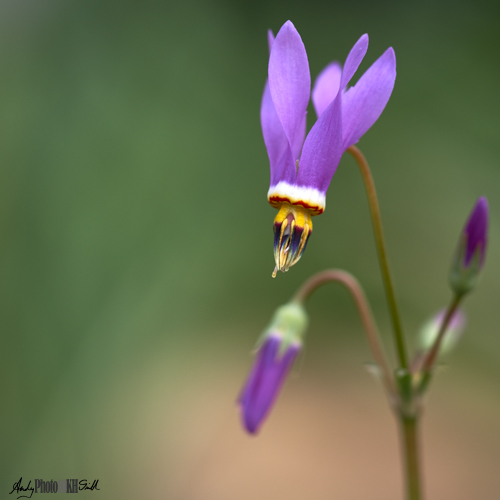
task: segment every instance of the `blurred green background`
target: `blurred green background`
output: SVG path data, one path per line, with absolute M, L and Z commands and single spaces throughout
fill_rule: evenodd
M 171 500 L 324 499 L 398 499 L 401 495 L 397 435 L 380 387 L 362 368 L 370 356 L 355 309 L 343 288 L 333 286 L 320 290 L 309 304 L 311 319 L 306 350 L 258 439 L 247 436 L 241 428 L 235 400 L 251 363 L 250 349 L 273 312 L 311 274 L 329 266 L 349 269 L 364 285 L 392 356 L 391 334 L 362 182 L 353 160 L 345 155 L 329 189 L 326 214 L 314 219 L 314 234 L 300 264 L 273 280 L 272 221 L 276 213 L 266 202 L 270 168 L 260 132 L 259 105 L 267 69 L 266 29 L 277 31 L 290 18 L 306 43 L 313 79 L 330 60 L 344 60 L 353 43 L 366 31 L 372 43 L 358 76 L 391 44 L 396 51 L 398 75 L 393 95 L 381 118 L 359 143 L 372 167 L 378 190 L 393 271 L 410 344 L 423 321 L 448 303 L 447 271 L 461 228 L 478 195 L 488 196 L 491 208 L 490 247 L 481 286 L 464 305 L 470 323 L 463 340 L 436 381 L 428 401 L 423 430 L 427 498 L 498 499 L 500 451 L 499 219 L 500 169 L 500 40 L 498 3 L 477 1 L 369 2 L 187 0 L 183 2 L 3 0 L 0 4 L 0 424 L 0 497 L 6 499 L 17 479 L 99 479 L 100 492 L 80 492 L 90 498 L 113 499 L 162 498 Z

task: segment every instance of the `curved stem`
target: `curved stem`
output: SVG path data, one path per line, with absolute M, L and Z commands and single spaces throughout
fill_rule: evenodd
M 384 239 L 380 211 L 374 183 L 369 166 L 364 156 L 358 148 L 354 146 L 350 146 L 347 150 L 355 159 L 360 169 L 364 182 L 367 194 L 380 264 L 391 316 L 399 361 L 401 368 L 408 369 L 408 358 L 398 308 L 391 276 L 388 263 L 388 259 Z
M 292 300 L 296 302 L 302 303 L 319 287 L 330 282 L 336 282 L 345 286 L 351 294 L 356 304 L 361 317 L 374 360 L 380 368 L 382 373 L 382 380 L 390 398 L 390 402 L 393 403 L 396 397 L 396 392 L 391 374 L 391 371 L 386 360 L 372 314 L 367 300 L 362 288 L 358 282 L 349 272 L 333 269 L 323 271 L 314 275 L 305 282 L 297 291 Z

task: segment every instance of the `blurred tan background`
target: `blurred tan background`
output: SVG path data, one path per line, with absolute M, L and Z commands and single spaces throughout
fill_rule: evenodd
M 333 286 L 320 290 L 310 303 L 311 322 L 305 351 L 258 438 L 243 433 L 235 401 L 250 365 L 252 346 L 273 313 L 310 274 L 331 266 L 354 272 L 365 288 L 392 356 L 391 334 L 362 183 L 352 158 L 344 157 L 328 193 L 326 214 L 314 219 L 314 232 L 301 263 L 272 281 L 272 221 L 276 212 L 265 201 L 270 173 L 259 124 L 259 106 L 267 69 L 266 29 L 277 31 L 288 18 L 294 22 L 307 48 L 313 79 L 333 58 L 343 61 L 354 42 L 367 31 L 371 44 L 358 76 L 391 44 L 396 51 L 398 74 L 394 93 L 381 118 L 358 144 L 371 163 L 379 193 L 389 252 L 410 345 L 422 322 L 448 303 L 447 270 L 462 226 L 478 195 L 487 195 L 491 206 L 490 245 L 481 287 L 465 303 L 469 326 L 461 344 L 448 358 L 429 396 L 423 431 L 427 499 L 496 499 L 500 497 L 500 348 L 499 321 L 500 263 L 498 198 L 500 193 L 500 55 L 499 8 L 495 2 L 320 2 L 197 0 L 182 2 L 70 2 L 66 0 L 3 0 L 0 4 L 0 496 L 5 499 L 18 479 L 99 479 L 100 492 L 80 492 L 90 498 L 196 500 L 298 499 L 389 500 L 402 498 L 396 429 L 380 388 L 362 366 L 370 357 L 354 307 L 344 290 Z

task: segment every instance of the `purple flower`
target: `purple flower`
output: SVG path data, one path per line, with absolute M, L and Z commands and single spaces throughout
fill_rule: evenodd
M 291 302 L 277 309 L 270 324 L 265 331 L 262 338 L 259 342 L 255 362 L 246 383 L 243 388 L 238 400 L 241 408 L 243 424 L 250 434 L 256 433 L 273 405 L 283 384 L 284 380 L 301 348 L 303 336 L 307 327 L 308 319 L 305 310 L 300 303 Z
M 268 199 L 271 204 L 280 210 L 274 222 L 276 270 L 286 271 L 300 259 L 312 230 L 311 216 L 324 212 L 326 192 L 344 151 L 357 142 L 379 117 L 390 97 L 396 76 L 394 50 L 390 48 L 362 75 L 354 87 L 346 88 L 365 55 L 368 45 L 368 35 L 363 35 L 350 51 L 342 71 L 340 64 L 333 62 L 322 71 L 315 82 L 312 97 L 318 119 L 306 137 L 306 111 L 310 96 L 311 83 L 307 55 L 300 36 L 292 23 L 287 20 L 274 40 L 271 31 L 268 36 L 270 51 L 268 81 L 265 86 L 261 107 L 261 122 L 264 139 L 270 161 L 271 175 Z
M 301 343 L 290 344 L 283 353 L 280 353 L 283 338 L 279 336 L 269 335 L 258 350 L 256 359 L 248 379 L 239 398 L 239 402 L 241 406 L 243 423 L 247 431 L 252 434 L 256 433 L 273 405 L 283 384 L 284 380 L 301 348 Z
M 488 233 L 488 203 L 485 197 L 480 197 L 476 203 L 462 232 L 460 241 L 453 262 L 450 274 L 450 284 L 455 293 L 462 295 L 468 292 L 475 286 L 481 270 L 484 264 Z

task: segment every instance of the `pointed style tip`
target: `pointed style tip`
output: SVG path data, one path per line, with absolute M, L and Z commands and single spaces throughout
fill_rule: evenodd
M 272 278 L 276 278 L 278 269 L 276 265 L 272 273 Z

